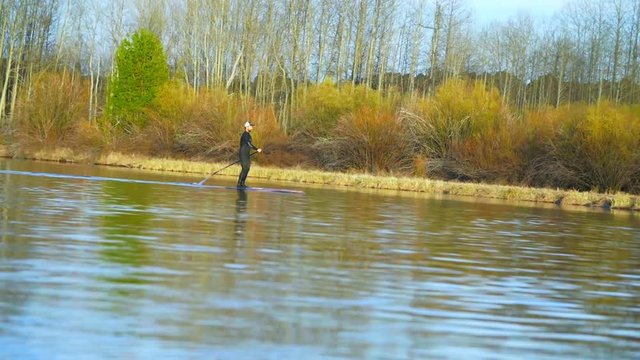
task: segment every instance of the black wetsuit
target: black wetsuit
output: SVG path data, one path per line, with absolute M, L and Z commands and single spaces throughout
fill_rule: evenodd
M 245 181 L 249 172 L 251 164 L 250 153 L 251 149 L 255 150 L 259 149 L 252 143 L 252 138 L 250 132 L 244 131 L 240 139 L 239 157 L 242 168 L 238 180 L 238 187 L 245 187 Z

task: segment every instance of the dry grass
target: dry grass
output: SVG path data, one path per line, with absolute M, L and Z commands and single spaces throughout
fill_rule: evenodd
M 357 174 L 329 172 L 294 168 L 285 169 L 256 166 L 252 167 L 251 176 L 255 178 L 313 184 L 415 192 L 496 199 L 510 201 L 521 201 L 541 203 L 551 203 L 562 205 L 598 207 L 605 207 L 615 209 L 640 210 L 640 197 L 622 193 L 614 194 L 605 194 L 594 192 L 565 191 L 552 189 L 456 182 L 404 177 L 386 176 L 376 176 L 365 174 Z M 227 165 L 226 164 L 197 162 L 167 159 L 152 159 L 112 153 L 100 159 L 99 164 L 122 166 L 134 168 L 191 173 L 208 174 Z M 219 175 L 236 176 L 238 172 L 237 167 L 231 167 L 220 172 Z
M 91 162 L 91 157 L 86 153 L 75 153 L 72 149 L 64 147 L 59 148 L 55 148 L 50 150 L 42 149 L 34 153 L 34 157 L 37 159 L 44 159 L 52 161 L 65 162 L 84 163 Z
M 574 206 L 606 208 L 628 210 L 640 210 L 640 197 L 623 193 L 609 194 L 590 192 L 567 191 L 554 189 L 456 182 L 407 177 L 385 176 L 375 176 L 367 174 L 330 172 L 297 168 L 277 168 L 254 165 L 251 171 L 251 177 L 269 180 L 368 189 L 377 189 L 483 198 Z M 207 175 L 227 165 L 227 163 L 214 163 L 172 159 L 168 158 L 151 158 L 112 152 L 101 156 L 92 161 L 93 164 L 151 170 Z M 67 148 L 55 149 L 57 150 L 41 151 L 26 157 L 42 160 L 77 162 L 86 162 L 89 157 L 78 154 Z M 232 166 L 220 172 L 217 176 L 237 176 L 239 170 L 237 166 Z M 0 146 L 0 154 L 6 153 L 6 148 Z

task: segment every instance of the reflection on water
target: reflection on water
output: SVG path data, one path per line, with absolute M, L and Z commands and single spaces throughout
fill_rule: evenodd
M 244 235 L 246 219 L 247 203 L 247 192 L 242 189 L 237 189 L 237 198 L 235 204 L 235 214 L 234 225 L 235 223 L 234 231 L 236 242 Z
M 436 359 L 461 358 L 521 359 L 634 359 L 640 354 L 640 233 L 636 215 L 596 212 L 569 212 L 550 209 L 431 199 L 420 196 L 399 196 L 336 190 L 308 189 L 305 196 L 190 188 L 139 183 L 113 182 L 1 175 L 0 184 L 0 358 L 18 359 L 63 358 L 156 358 L 285 359 L 314 358 Z M 173 178 L 122 170 L 10 161 L 0 161 L 1 167 L 19 170 L 177 181 Z
M 99 221 L 99 228 L 105 241 L 101 243 L 103 247 L 101 254 L 106 261 L 138 267 L 144 265 L 148 260 L 149 252 L 143 241 L 146 232 L 154 215 L 149 212 L 148 187 L 125 183 L 116 185 L 112 184 L 106 184 L 102 187 L 101 208 L 112 210 L 101 212 L 97 217 Z

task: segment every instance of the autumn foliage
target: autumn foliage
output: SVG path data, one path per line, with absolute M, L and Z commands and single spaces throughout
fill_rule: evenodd
M 139 112 L 147 119 L 144 125 L 129 133 L 104 131 L 109 121 L 89 122 L 86 117 L 87 87 L 84 80 L 70 78 L 68 74 L 42 73 L 36 75 L 31 93 L 20 95 L 14 133 L 38 143 L 74 142 L 91 137 L 94 148 L 162 156 L 227 160 L 236 159 L 238 138 L 245 120 L 255 121 L 254 141 L 265 149 L 265 154 L 255 159 L 260 163 L 277 166 L 298 166 L 340 171 L 419 176 L 441 179 L 577 189 L 586 190 L 640 192 L 640 107 L 604 102 L 589 105 L 576 103 L 557 107 L 544 107 L 517 113 L 505 104 L 499 91 L 480 82 L 454 79 L 437 88 L 433 95 L 425 97 L 388 90 L 383 92 L 356 85 L 339 85 L 328 82 L 299 89 L 296 103 L 287 119 L 287 132 L 282 125 L 283 116 L 275 105 L 263 105 L 250 97 L 219 90 L 195 89 L 179 81 L 170 81 L 160 87 L 155 98 Z M 103 132 L 96 131 L 99 124 Z
M 638 193 L 640 182 L 640 108 L 636 106 L 617 106 L 609 102 L 603 102 L 595 105 L 581 106 L 571 112 L 576 115 L 569 117 L 559 125 L 559 133 L 551 150 L 551 155 L 558 161 L 558 166 L 566 172 L 571 187 L 587 190 L 610 191 L 628 190 Z
M 87 122 L 88 88 L 85 81 L 78 77 L 73 77 L 71 73 L 56 73 L 47 71 L 34 74 L 30 91 L 21 92 L 18 97 L 15 116 L 14 133 L 17 141 L 27 146 L 37 144 L 49 146 L 79 139 L 75 138 L 75 128 Z

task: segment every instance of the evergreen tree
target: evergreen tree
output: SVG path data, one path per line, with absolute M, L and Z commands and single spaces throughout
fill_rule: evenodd
M 120 127 L 128 128 L 132 125 L 139 127 L 144 127 L 146 123 L 146 118 L 143 111 L 155 98 L 159 89 L 169 78 L 169 70 L 166 57 L 161 42 L 153 32 L 145 29 L 140 29 L 132 35 L 131 39 L 124 39 L 117 50 L 115 60 L 115 72 L 110 81 L 107 102 L 107 114 L 112 123 Z

